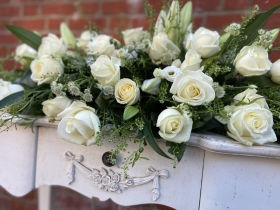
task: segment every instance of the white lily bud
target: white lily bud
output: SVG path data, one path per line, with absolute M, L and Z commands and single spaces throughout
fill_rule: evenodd
M 272 43 L 275 41 L 278 36 L 279 32 L 279 28 L 274 28 L 276 29 L 270 30 L 270 31 L 272 38 Z
M 155 36 L 159 33 L 164 31 L 164 24 L 166 20 L 166 12 L 163 10 L 161 10 L 158 16 L 155 26 L 154 32 L 154 36 Z
M 145 80 L 144 81 L 141 87 L 142 91 L 153 95 L 157 95 L 161 81 L 161 79 L 159 78 L 154 78 Z
M 63 42 L 68 45 L 74 48 L 76 47 L 76 40 L 72 32 L 65 23 L 61 23 L 60 27 L 60 31 Z
M 165 32 L 167 35 L 168 39 L 178 46 L 179 45 L 180 29 L 180 8 L 179 1 L 177 0 L 173 0 L 173 1 L 169 10 L 165 23 Z
M 180 15 L 180 27 L 183 33 L 186 33 L 187 28 L 189 25 L 191 21 L 192 15 L 192 2 L 190 1 L 188 1 L 181 10 Z

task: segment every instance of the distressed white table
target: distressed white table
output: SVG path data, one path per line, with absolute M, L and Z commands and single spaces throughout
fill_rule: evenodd
M 188 210 L 198 209 L 202 210 L 221 209 L 277 209 L 280 204 L 279 196 L 280 192 L 280 146 L 276 144 L 271 144 L 263 146 L 246 147 L 236 142 L 222 136 L 211 134 L 193 134 L 189 142 L 183 158 L 176 168 L 172 168 L 172 162 L 159 156 L 147 146 L 142 155 L 150 160 L 139 160 L 134 167 L 129 170 L 129 174 L 134 184 L 141 184 L 137 186 L 129 186 L 129 179 L 124 182 L 128 187 L 120 193 L 106 191 L 95 186 L 110 182 L 113 190 L 116 184 L 121 185 L 114 174 L 123 172 L 120 168 L 122 160 L 128 153 L 123 153 L 118 156 L 116 165 L 109 168 L 104 165 L 101 158 L 104 153 L 113 147 L 107 142 L 102 147 L 94 146 L 87 147 L 72 144 L 58 138 L 56 131 L 56 124 L 49 124 L 45 118 L 38 121 L 34 133 L 19 126 L 17 131 L 14 130 L 0 134 L 0 165 L 1 169 L 0 178 L 0 185 L 15 196 L 22 196 L 35 188 L 39 188 L 42 207 L 48 209 L 50 190 L 45 186 L 60 185 L 73 189 L 88 197 L 97 197 L 102 201 L 110 198 L 115 202 L 121 205 L 132 205 L 152 203 L 162 204 L 181 210 Z M 112 170 L 111 179 L 109 175 L 104 177 L 103 181 L 98 180 L 98 173 L 102 173 L 102 167 L 108 171 Z M 66 173 L 72 168 L 75 172 L 73 177 L 68 172 L 68 180 Z M 75 180 L 69 186 L 68 182 L 71 177 Z M 159 190 L 155 189 L 157 181 L 159 181 Z M 132 149 L 135 145 L 131 143 L 128 148 Z M 148 167 L 150 174 L 145 174 Z M 68 159 L 64 159 L 66 151 Z M 83 154 L 83 160 L 78 158 Z M 158 192 L 158 198 L 153 201 Z

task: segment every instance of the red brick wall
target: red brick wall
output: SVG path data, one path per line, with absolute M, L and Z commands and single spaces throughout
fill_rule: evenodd
M 147 29 L 148 22 L 145 16 L 144 11 L 143 0 L 58 0 L 0 0 L 0 57 L 12 52 L 18 43 L 18 40 L 9 33 L 4 26 L 6 24 L 13 24 L 21 26 L 31 30 L 36 30 L 42 34 L 53 33 L 59 34 L 59 25 L 62 21 L 66 22 L 76 35 L 80 35 L 81 31 L 85 29 L 89 21 L 93 22 L 107 34 L 117 37 L 119 29 L 132 28 L 142 26 Z M 262 10 L 268 9 L 277 4 L 279 0 L 197 0 L 193 0 L 194 10 L 194 22 L 196 27 L 203 26 L 213 30 L 220 30 L 229 24 L 234 21 L 241 22 L 241 16 L 247 12 L 254 4 L 258 4 Z M 275 28 L 280 26 L 280 12 L 278 11 L 271 19 L 267 25 L 267 28 Z M 161 1 L 157 0 L 148 0 L 158 11 L 161 6 Z M 280 53 L 275 53 L 271 58 L 273 61 L 280 57 Z M 8 65 L 9 69 L 14 66 Z M 183 3 L 188 0 L 182 0 Z
M 143 0 L 44 0 L 0 0 L 0 57 L 3 57 L 14 50 L 19 41 L 5 29 L 4 24 L 13 24 L 21 26 L 31 30 L 35 30 L 42 34 L 53 33 L 59 34 L 59 28 L 60 22 L 66 22 L 78 37 L 91 20 L 93 22 L 106 33 L 117 37 L 118 31 L 122 29 L 137 27 L 142 26 L 147 29 L 148 22 L 144 14 Z M 195 27 L 204 26 L 210 29 L 220 31 L 226 26 L 232 22 L 240 22 L 242 17 L 253 5 L 258 4 L 262 10 L 268 9 L 280 3 L 280 0 L 193 0 L 194 10 L 194 23 Z M 55 187 L 55 209 L 131 209 L 129 208 L 123 208 L 111 202 L 96 202 L 70 190 L 63 188 Z M 7 194 L 4 190 L 0 189 L 0 209 L 36 209 L 37 203 L 37 195 L 35 190 L 22 198 L 14 198 Z M 280 27 L 280 11 L 276 12 L 265 27 L 270 29 Z M 132 209 L 170 209 L 160 206 L 155 206 L 147 205 L 135 207 Z M 150 2 L 158 11 L 161 6 L 160 0 L 150 0 Z M 274 61 L 280 57 L 279 50 L 270 56 L 271 60 Z M 9 70 L 13 67 L 13 63 L 9 63 L 6 65 Z

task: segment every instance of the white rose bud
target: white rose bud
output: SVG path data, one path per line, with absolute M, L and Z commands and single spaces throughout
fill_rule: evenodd
M 22 86 L 15 84 L 11 84 L 11 82 L 3 81 L 5 80 L 0 79 L 0 100 L 1 100 L 6 97 L 14 93 L 19 92 L 23 90 L 24 90 Z
M 269 109 L 269 108 L 264 97 L 255 93 L 257 93 L 257 90 L 255 89 L 249 89 L 248 87 L 248 89 L 240 93 L 234 97 L 235 103 L 233 104 L 237 104 L 238 102 L 251 103 L 253 100 L 254 102 L 252 103 L 257 103 L 259 105 L 263 108 Z
M 205 74 L 200 70 L 196 70 L 198 71 L 188 71 L 181 74 L 177 76 L 172 85 L 170 91 L 173 95 L 173 99 L 178 102 L 187 103 L 190 105 L 195 106 L 201 105 L 206 102 L 210 102 L 214 100 L 215 96 L 215 92 L 212 86 L 213 84 L 213 79 Z
M 115 57 L 111 57 L 111 60 L 108 56 L 104 55 L 102 55 L 98 57 L 98 58 L 95 62 L 95 63 L 90 66 L 91 70 L 91 73 L 96 80 L 97 80 L 99 84 L 103 85 L 107 85 L 114 86 L 120 79 L 120 70 L 121 60 Z
M 268 58 L 268 54 L 266 50 L 264 48 L 260 48 L 255 46 L 244 46 L 234 60 L 233 64 L 238 72 L 239 73 L 243 76 L 255 76 L 262 75 L 268 72 L 270 69 L 272 65 Z
M 273 125 L 273 117 L 270 111 L 264 108 L 260 107 L 257 103 L 254 103 L 249 105 L 236 107 L 227 125 L 229 131 L 227 134 L 232 138 L 247 146 L 251 146 L 254 144 L 261 145 L 268 142 L 276 142 L 277 138 L 272 127 Z
M 115 49 L 114 45 L 110 43 L 110 37 L 106 35 L 97 35 L 93 40 L 89 42 L 88 46 L 89 54 L 92 54 L 97 56 L 102 55 L 112 56 L 114 53 Z
M 153 40 L 151 45 L 149 49 L 149 56 L 152 60 L 154 63 L 159 64 L 161 63 L 164 56 L 164 54 L 171 52 L 172 53 L 171 55 L 172 57 L 170 61 L 176 59 L 180 52 L 180 50 L 173 42 L 168 39 L 166 34 L 162 32 L 157 35 L 153 37 Z
M 43 56 L 42 56 L 37 59 L 33 60 L 30 66 L 31 70 L 32 73 L 31 78 L 34 82 L 38 83 L 38 85 L 45 83 L 50 83 L 55 80 L 63 74 L 64 72 L 62 60 L 59 58 L 53 59 L 51 56 L 45 55 Z
M 122 32 L 125 45 L 134 44 L 138 44 L 140 43 L 139 41 L 139 37 L 140 39 L 143 32 L 142 26 L 141 28 L 130 29 L 123 31 Z
M 272 66 L 270 71 L 271 79 L 274 82 L 278 84 L 280 84 L 280 59 L 278 59 L 278 60 L 274 62 Z
M 165 77 L 162 69 L 156 68 L 153 73 L 153 74 L 155 78 L 164 79 Z
M 50 34 L 46 37 L 42 38 L 42 42 L 40 46 L 39 45 L 38 54 L 40 56 L 47 55 L 51 55 L 62 56 L 66 53 L 67 47 L 68 46 L 64 44 L 62 39 L 57 37 L 57 36 L 53 34 Z
M 161 79 L 157 78 L 154 78 L 145 80 L 144 81 L 141 87 L 142 91 L 153 95 L 157 95 L 161 81 Z
M 57 130 L 59 137 L 69 142 L 81 145 L 85 145 L 89 146 L 95 143 L 97 135 L 100 130 L 100 121 L 96 114 L 94 109 L 88 106 L 82 102 L 78 102 L 74 101 L 71 105 L 58 115 L 62 119 L 59 124 Z
M 22 44 L 18 46 L 17 47 L 15 51 L 15 60 L 20 63 L 20 64 L 25 65 L 28 63 L 25 59 L 24 57 L 32 58 L 34 59 L 37 55 L 37 51 L 36 51 L 32 48 L 26 44 Z
M 189 140 L 192 128 L 193 122 L 191 118 L 187 115 L 186 114 L 182 114 L 178 111 L 177 110 L 172 108 L 168 108 L 168 109 L 163 110 L 158 117 L 157 121 L 156 126 L 160 128 L 159 135 L 164 139 L 167 141 L 175 142 L 176 143 L 180 143 L 185 142 Z
M 162 71 L 163 71 L 164 78 L 169 81 L 172 82 L 173 82 L 178 75 L 182 74 L 182 73 L 181 69 L 174 66 L 169 66 L 165 67 Z
M 181 64 L 182 64 L 180 60 L 181 59 L 177 59 L 173 61 L 171 65 L 172 66 L 176 66 L 174 67 L 180 68 Z
M 202 62 L 201 55 L 196 52 L 195 50 L 191 49 L 189 49 L 185 55 L 185 59 L 181 65 L 180 68 L 183 72 L 189 70 L 195 71 L 200 69 L 200 63 Z
M 122 104 L 131 105 L 135 104 L 136 103 L 140 100 L 140 91 L 135 82 L 130 79 L 125 78 L 120 80 L 119 80 L 115 87 L 115 97 L 118 103 Z
M 43 111 L 46 116 L 48 117 L 60 119 L 61 118 L 57 118 L 58 113 L 59 114 L 65 109 L 71 105 L 72 102 L 73 101 L 68 98 L 64 96 L 59 96 L 55 98 L 45 101 L 42 103 L 43 107 Z
M 200 27 L 194 34 L 190 33 L 187 38 L 186 45 L 186 49 L 192 49 L 199 53 L 202 56 L 200 57 L 206 58 L 210 57 L 216 53 L 220 51 L 219 43 L 219 39 L 220 37 L 217 31 L 211 31 L 203 27 Z

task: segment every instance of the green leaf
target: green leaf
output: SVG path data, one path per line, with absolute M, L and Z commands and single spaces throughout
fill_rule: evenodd
M 10 25 L 6 25 L 6 28 L 19 39 L 24 43 L 28 45 L 37 51 L 42 41 L 42 37 L 41 37 L 33 32 L 18 26 Z
M 278 9 L 280 8 L 280 5 L 278 5 L 263 13 L 259 14 L 253 22 L 245 29 L 245 33 L 243 34 L 247 35 L 247 39 L 242 42 L 239 44 L 239 48 L 241 48 L 243 46 L 247 46 L 251 44 L 255 39 L 258 35 L 258 30 L 264 27 L 265 24 L 273 13 Z
M 17 83 L 23 85 L 27 86 L 31 88 L 33 88 L 37 86 L 37 82 L 36 84 L 31 78 L 31 74 L 32 74 L 31 70 L 28 70 L 20 79 L 16 81 Z
M 0 109 L 4 108 L 4 107 L 9 105 L 21 99 L 21 97 L 22 99 L 24 95 L 24 91 L 21 91 L 14 93 L 8 96 L 1 100 L 0 101 Z
M 153 133 L 151 129 L 151 124 L 148 119 L 144 116 L 143 115 L 144 124 L 145 122 L 143 131 L 145 136 L 146 136 L 146 139 L 148 143 L 153 149 L 156 152 L 160 155 L 166 158 L 171 159 L 168 155 L 165 154 L 157 144 L 155 141 L 154 136 L 153 138 Z
M 126 106 L 123 114 L 123 120 L 127 120 L 133 117 L 139 113 L 139 109 L 135 107 L 131 106 Z
M 246 77 L 244 81 L 244 82 L 248 84 L 248 85 L 253 84 L 259 87 L 275 87 L 280 85 L 275 83 L 268 77 L 263 75 L 260 76 Z
M 205 114 L 200 114 L 200 119 L 196 121 L 193 122 L 193 126 L 192 129 L 200 128 L 201 127 L 205 125 L 211 118 L 210 114 L 208 113 L 203 113 Z
M 186 145 L 185 143 L 181 143 L 169 142 L 167 140 L 166 145 L 168 147 L 170 147 L 168 151 L 169 153 L 177 157 L 178 162 L 180 162 L 183 156 L 187 146 Z

